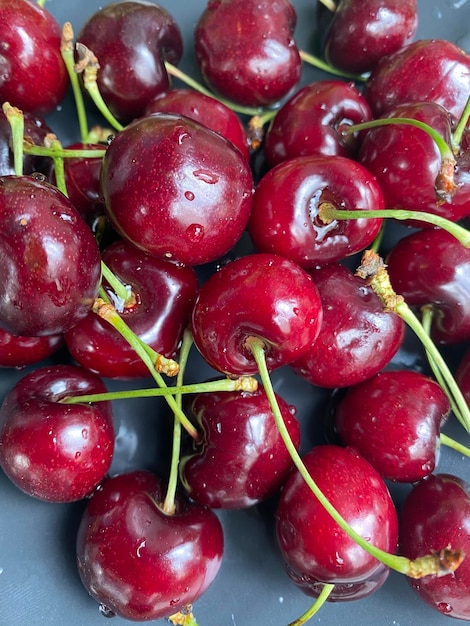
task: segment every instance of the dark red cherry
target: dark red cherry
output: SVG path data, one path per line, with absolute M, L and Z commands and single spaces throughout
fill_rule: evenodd
M 351 133 L 347 135 L 343 132 L 348 126 L 368 121 L 373 117 L 367 101 L 353 84 L 338 80 L 323 80 L 303 86 L 278 110 L 266 133 L 264 144 L 264 155 L 269 166 L 273 166 L 285 160 L 299 156 L 320 155 L 354 157 L 358 146 L 357 135 Z
M 51 113 L 64 99 L 69 83 L 67 71 L 60 52 L 61 38 L 61 26 L 48 10 L 36 3 L 26 0 L 0 0 L 0 30 L 2 42 L 0 60 L 0 102 L 8 102 L 21 110 L 39 115 Z
M 379 61 L 367 80 L 364 93 L 376 117 L 386 113 L 398 105 L 416 102 L 434 102 L 440 105 L 458 120 L 464 109 L 470 90 L 470 56 L 455 44 L 443 39 L 420 39 L 409 44 Z
M 468 405 L 470 406 L 470 348 L 464 349 L 464 351 L 458 363 L 456 372 L 455 373 L 455 377 L 456 381 L 460 388 L 465 398 Z
M 366 248 L 376 237 L 382 224 L 382 218 L 365 218 L 325 222 L 318 216 L 322 204 L 328 204 L 340 209 L 361 209 L 365 210 L 385 208 L 381 188 L 368 170 L 353 160 L 338 156 L 311 156 L 290 159 L 281 163 L 266 173 L 259 182 L 255 190 L 252 211 L 249 223 L 249 233 L 257 250 L 281 255 L 294 261 L 305 268 L 342 259 Z
M 333 583 L 335 587 L 328 600 L 348 600 L 363 597 L 376 590 L 387 579 L 388 571 L 382 564 L 354 542 L 333 520 L 310 490 L 298 471 L 293 471 L 284 485 L 276 512 L 276 535 L 288 575 L 307 595 L 318 596 L 324 583 Z M 395 553 L 398 537 L 398 522 L 396 510 L 389 492 L 379 473 L 353 449 L 329 444 L 315 447 L 304 456 L 303 460 L 312 478 L 331 503 L 356 532 L 372 544 L 388 552 Z
M 193 416 L 202 433 L 202 438 L 180 460 L 180 476 L 188 495 L 197 502 L 214 508 L 237 509 L 253 506 L 275 494 L 283 483 L 292 466 L 291 458 L 276 426 L 269 402 L 263 388 L 259 387 L 256 392 L 236 392 L 202 393 L 193 397 L 188 404 L 188 415 Z M 295 416 L 295 408 L 287 404 L 278 394 L 277 399 L 285 423 L 294 445 L 299 449 L 300 441 L 300 425 Z
M 68 365 L 57 365 L 37 369 L 27 374 L 14 385 L 5 398 L 0 409 L 0 465 L 15 485 L 30 495 L 49 502 L 71 502 L 87 497 L 104 478 L 111 464 L 114 447 L 114 433 L 111 404 L 107 402 L 75 404 L 64 404 L 59 401 L 65 397 L 106 392 L 106 387 L 97 376 L 79 367 Z
M 12 136 L 11 127 L 5 115 L 0 115 L 0 175 L 2 176 L 15 174 L 14 159 L 11 143 Z M 27 112 L 23 112 L 24 128 L 24 136 L 30 138 L 34 144 L 41 146 L 44 145 L 44 140 L 47 135 L 52 132 L 44 119 Z M 29 155 L 23 155 L 23 173 L 29 175 L 38 172 L 47 174 L 51 165 L 51 159 L 47 157 L 40 157 Z
M 418 309 L 426 305 L 432 306 L 434 313 L 432 323 L 432 336 L 436 342 L 446 344 L 458 344 L 470 338 L 470 287 L 469 283 L 470 261 L 470 250 L 464 246 L 454 237 L 446 231 L 437 228 L 417 231 L 399 240 L 390 251 L 386 259 L 388 271 L 393 289 L 404 298 L 408 305 Z
M 25 336 L 59 334 L 68 330 L 89 312 L 98 293 L 101 274 L 99 249 L 91 231 L 67 198 L 52 185 L 31 177 L 4 176 L 0 178 L 0 219 L 2 226 L 0 237 L 0 264 L 4 270 L 0 273 L 0 291 L 2 295 L 0 306 L 0 326 L 11 333 Z
M 427 554 L 433 551 L 439 551 L 450 546 L 454 550 L 462 550 L 466 556 L 470 553 L 470 484 L 461 478 L 451 474 L 436 474 L 428 477 L 416 484 L 406 498 L 400 512 L 400 527 L 399 540 L 401 553 L 411 559 Z M 446 616 L 468 621 L 470 617 L 470 559 L 464 558 L 463 562 L 454 573 L 445 575 L 429 575 L 418 580 L 408 580 L 416 594 L 435 610 Z
M 25 336 L 14 335 L 0 328 L 0 367 L 9 367 L 20 368 L 37 363 L 49 357 L 56 352 L 63 346 L 64 339 L 62 334 L 54 335 L 29 337 Z
M 136 471 L 115 476 L 104 482 L 91 498 L 81 520 L 77 538 L 77 560 L 80 577 L 91 596 L 111 613 L 132 621 L 145 621 L 165 618 L 178 612 L 197 600 L 208 588 L 218 573 L 223 555 L 223 533 L 221 524 L 212 510 L 193 503 L 183 497 L 177 497 L 175 514 L 164 514 L 160 506 L 165 496 L 163 483 L 160 479 L 146 471 Z
M 397 352 L 402 344 L 405 328 L 403 320 L 393 313 L 385 312 L 382 303 L 371 287 L 366 286 L 361 278 L 354 276 L 350 270 L 340 264 L 332 264 L 309 271 L 320 294 L 323 310 L 323 319 L 319 334 L 314 343 L 292 366 L 297 373 L 314 385 L 327 388 L 344 387 L 356 384 L 373 376 L 386 366 Z
M 102 260 L 112 272 L 129 290 L 130 301 L 127 305 L 119 302 L 107 282 L 103 280 L 103 287 L 123 319 L 136 335 L 155 351 L 169 358 L 174 358 L 177 354 L 184 330 L 189 322 L 198 287 L 196 274 L 192 267 L 176 264 L 150 256 L 126 241 L 119 240 L 109 245 L 102 253 Z M 145 377 L 150 375 L 145 364 L 126 340 L 104 320 L 91 311 L 87 316 L 66 333 L 65 338 L 68 349 L 73 358 L 84 367 L 104 377 L 111 378 L 128 378 Z
M 450 413 L 450 406 L 447 396 L 437 383 L 423 374 L 409 370 L 391 370 L 380 372 L 372 378 L 349 388 L 346 393 L 335 406 L 334 415 L 334 426 L 343 443 L 354 448 L 375 467 L 385 479 L 402 482 L 416 482 L 433 471 L 438 463 L 440 444 L 440 429 Z
M 184 115 L 204 125 L 217 132 L 230 141 L 238 148 L 248 160 L 250 156 L 249 142 L 246 130 L 236 113 L 222 102 L 205 94 L 189 89 L 173 89 L 159 95 L 148 104 L 145 110 L 146 115 L 160 112 Z
M 195 27 L 194 37 L 196 58 L 205 81 L 215 92 L 235 102 L 251 106 L 267 106 L 276 103 L 288 94 L 298 83 L 301 73 L 301 60 L 293 35 L 297 18 L 294 6 L 287 0 L 209 0 Z
M 100 68 L 98 74 L 98 86 L 105 102 L 116 117 L 126 123 L 143 114 L 146 104 L 159 93 L 166 91 L 170 82 L 163 62 L 168 61 L 175 65 L 179 63 L 182 55 L 183 45 L 180 29 L 172 15 L 162 6 L 143 0 L 130 0 L 106 4 L 89 17 L 78 34 L 77 40 L 92 50 L 98 60 Z
M 417 0 L 353 0 L 339 0 L 326 36 L 324 55 L 328 63 L 342 71 L 359 74 L 371 71 L 381 59 L 411 43 L 417 31 L 418 23 L 418 11 Z
M 241 237 L 248 221 L 252 202 L 253 178 L 247 159 L 225 138 L 195 121 L 183 116 L 162 113 L 148 116 L 132 123 L 116 135 L 107 150 L 102 166 L 102 193 L 111 222 L 120 235 L 138 247 L 156 256 L 192 265 L 197 265 L 216 260 L 228 252 Z
M 318 292 L 310 276 L 294 262 L 277 255 L 259 253 L 247 255 L 224 265 L 210 277 L 201 288 L 192 314 L 192 330 L 195 344 L 207 362 L 215 369 L 230 375 L 250 375 L 259 371 L 249 344 L 253 338 L 261 340 L 265 348 L 267 367 L 273 370 L 296 359 L 314 342 L 318 334 L 322 318 L 322 308 Z

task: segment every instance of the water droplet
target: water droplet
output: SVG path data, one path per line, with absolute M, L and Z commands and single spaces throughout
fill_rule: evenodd
M 193 173 L 194 177 L 200 180 L 209 184 L 216 184 L 219 179 L 218 175 L 205 169 L 194 170 Z
M 170 601 L 170 606 L 174 607 L 175 606 L 178 604 L 179 604 L 180 600 L 179 598 L 175 599 L 174 599 Z
M 82 435 L 83 439 L 87 439 L 88 438 L 88 434 L 89 434 L 87 429 L 85 428 L 83 429 L 82 430 Z
M 439 604 L 438 602 L 437 608 L 441 613 L 448 614 L 452 612 L 453 611 L 453 607 L 449 604 L 445 602 L 440 602 Z
M 186 191 L 184 194 L 185 198 L 189 201 L 193 201 L 195 197 L 195 194 L 191 191 Z
M 75 460 L 78 460 L 81 456 L 81 452 L 79 451 L 77 451 L 74 456 Z
M 199 224 L 191 224 L 186 230 L 186 235 L 188 239 L 192 242 L 197 242 L 203 239 L 204 235 L 204 227 Z
M 99 606 L 99 610 L 102 615 L 107 618 L 110 618 L 115 617 L 115 613 L 109 608 L 103 604 L 100 604 Z

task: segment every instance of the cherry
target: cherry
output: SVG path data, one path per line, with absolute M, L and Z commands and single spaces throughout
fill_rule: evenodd
M 318 596 L 325 583 L 334 583 L 334 588 L 328 600 L 348 600 L 366 596 L 383 584 L 388 574 L 387 568 L 355 543 L 333 520 L 307 486 L 299 472 L 294 471 L 288 478 L 282 491 L 276 513 L 276 535 L 288 575 L 307 595 Z M 398 522 L 396 510 L 386 485 L 376 470 L 353 449 L 330 444 L 317 446 L 302 457 L 311 477 L 336 509 L 351 526 L 370 543 L 388 551 L 395 552 L 398 538 Z
M 189 401 L 188 414 L 194 417 L 203 434 L 199 442 L 193 442 L 193 450 L 189 449 L 180 462 L 180 476 L 188 495 L 197 502 L 215 508 L 234 509 L 252 506 L 274 495 L 281 486 L 292 466 L 292 461 L 276 427 L 269 402 L 263 387 L 254 392 L 226 392 L 197 394 Z M 291 438 L 298 449 L 300 443 L 300 426 L 295 416 L 295 409 L 278 395 L 277 400 Z
M 197 265 L 214 261 L 229 251 L 241 237 L 248 221 L 252 202 L 253 177 L 247 160 L 231 142 L 204 126 L 184 116 L 160 113 L 148 116 L 132 123 L 116 135 L 105 153 L 102 169 L 102 190 L 105 204 L 112 224 L 120 235 L 151 254 L 191 265 Z M 140 158 L 144 152 L 147 158 Z
M 432 307 L 433 314 L 431 331 L 434 341 L 443 344 L 457 344 L 470 338 L 470 291 L 467 280 L 470 260 L 470 251 L 445 230 L 435 228 L 416 231 L 399 240 L 390 251 L 386 259 L 388 273 L 394 290 L 405 298 L 405 302 L 411 307 L 419 308 L 426 306 Z
M 466 348 L 460 358 L 458 362 L 457 369 L 455 375 L 455 379 L 461 390 L 463 394 L 468 405 L 470 406 L 470 348 Z
M 250 154 L 248 135 L 240 119 L 233 110 L 217 99 L 192 89 L 173 89 L 159 95 L 149 102 L 145 110 L 146 115 L 160 112 L 184 115 L 204 125 L 217 132 L 230 141 L 240 150 L 245 157 L 249 160 Z
M 383 58 L 399 50 L 412 42 L 416 34 L 418 25 L 418 9 L 416 0 L 389 0 L 385 3 L 381 0 L 340 0 L 334 13 L 326 35 L 324 54 L 328 63 L 337 68 L 349 73 L 360 74 L 371 71 Z
M 0 290 L 3 296 L 0 306 L 0 326 L 5 330 L 14 334 L 30 336 L 63 333 L 88 314 L 97 295 L 100 281 L 100 256 L 97 244 L 90 230 L 67 198 L 53 186 L 41 180 L 26 176 L 6 176 L 0 178 L 0 218 L 2 225 L 0 240 L 0 258 L 3 271 L 0 276 Z
M 440 445 L 440 430 L 451 411 L 448 399 L 441 387 L 434 381 L 423 374 L 409 370 L 392 370 L 380 372 L 370 379 L 349 388 L 336 405 L 334 412 L 334 426 L 343 443 L 356 449 L 385 479 L 402 482 L 415 482 L 428 475 L 434 470 L 438 460 Z
M 366 82 L 364 94 L 369 102 L 375 116 L 382 115 L 400 104 L 418 102 L 434 102 L 440 105 L 452 115 L 455 119 L 459 119 L 465 107 L 470 89 L 470 56 L 452 42 L 441 39 L 420 39 L 409 44 L 379 61 Z
M 136 621 L 150 620 L 168 617 L 182 610 L 205 592 L 218 573 L 223 553 L 223 536 L 222 527 L 216 515 L 209 509 L 193 503 L 181 496 L 176 498 L 176 512 L 172 515 L 164 514 L 159 506 L 164 496 L 162 481 L 151 473 L 141 470 L 115 476 L 104 482 L 91 498 L 81 520 L 77 538 L 77 558 L 79 573 L 85 587 L 92 596 L 112 614 Z
M 171 14 L 161 6 L 142 0 L 132 0 L 121 2 L 113 2 L 102 7 L 90 16 L 82 27 L 77 37 L 78 41 L 92 51 L 97 58 L 100 68 L 98 75 L 98 86 L 102 96 L 112 113 L 121 121 L 128 122 L 143 114 L 146 105 L 152 98 L 168 89 L 169 81 L 164 64 L 165 59 L 176 65 L 181 58 L 183 47 L 180 29 Z
M 305 268 L 342 259 L 362 250 L 372 242 L 379 232 L 382 222 L 381 218 L 365 218 L 343 221 L 324 222 L 319 216 L 319 210 L 323 204 L 349 209 L 361 208 L 365 210 L 384 207 L 382 191 L 373 176 L 361 165 L 350 159 L 338 156 L 295 157 L 281 163 L 266 173 L 259 182 L 254 193 L 252 212 L 249 223 L 249 234 L 258 251 L 278 254 L 289 258 Z
M 370 120 L 373 117 L 368 103 L 353 83 L 333 80 L 323 80 L 303 86 L 280 107 L 267 130 L 264 145 L 264 155 L 267 162 L 271 167 L 285 160 L 299 156 L 318 155 L 335 155 L 354 158 L 358 145 L 357 136 L 351 134 L 346 136 L 343 131 L 345 127 Z
M 64 339 L 62 334 L 34 337 L 22 336 L 14 335 L 0 328 L 0 367 L 10 367 L 19 368 L 38 363 L 54 354 L 64 343 Z
M 470 522 L 470 485 L 464 480 L 454 475 L 442 473 L 427 477 L 415 485 L 404 501 L 400 514 L 400 525 L 399 540 L 401 553 L 411 558 L 430 549 L 451 547 L 468 555 L 470 551 L 469 534 L 468 529 Z M 466 557 L 453 575 L 430 575 L 418 580 L 409 580 L 412 589 L 430 606 L 444 615 L 464 620 L 470 620 L 470 561 Z
M 118 240 L 106 247 L 102 253 L 102 260 L 113 273 L 129 290 L 129 302 L 119 302 L 107 282 L 103 280 L 103 287 L 127 324 L 138 337 L 155 351 L 169 358 L 176 357 L 184 330 L 189 321 L 198 286 L 195 271 L 190 267 L 155 258 L 136 248 L 129 242 Z M 104 377 L 113 378 L 128 378 L 145 377 L 149 375 L 146 365 L 125 339 L 105 321 L 91 312 L 64 335 L 71 356 L 84 367 Z
M 0 115 L 0 175 L 2 176 L 15 174 L 14 158 L 10 143 L 12 138 L 11 127 L 5 115 Z M 45 120 L 42 118 L 27 112 L 23 112 L 24 130 L 24 136 L 30 138 L 35 145 L 43 145 L 45 137 L 52 132 Z M 47 174 L 49 170 L 51 162 L 49 158 L 30 156 L 32 155 L 23 155 L 23 170 L 24 174 L 29 175 L 38 172 Z
M 72 406 L 60 403 L 63 397 L 105 392 L 106 388 L 99 378 L 86 370 L 70 365 L 43 366 L 28 373 L 15 384 L 4 399 L 0 411 L 0 465 L 15 485 L 30 495 L 49 502 L 71 502 L 87 497 L 104 478 L 110 466 L 114 447 L 114 432 L 110 402 L 76 404 Z
M 0 57 L 0 100 L 11 104 L 26 112 L 42 115 L 52 112 L 64 99 L 69 83 L 68 74 L 60 53 L 61 35 L 61 28 L 51 13 L 37 3 L 26 0 L 0 0 L 0 31 L 2 35 L 2 51 Z
M 314 342 L 318 334 L 322 317 L 322 308 L 318 292 L 309 275 L 295 263 L 278 255 L 257 253 L 239 258 L 224 265 L 202 285 L 192 315 L 192 330 L 195 344 L 206 361 L 215 369 L 230 375 L 250 375 L 259 371 L 249 343 L 254 339 L 260 340 L 265 346 L 268 369 L 275 369 L 296 359 Z
M 372 377 L 387 365 L 402 345 L 405 329 L 403 321 L 393 313 L 385 312 L 381 301 L 371 288 L 365 285 L 363 280 L 342 265 L 332 264 L 308 271 L 319 291 L 323 309 L 323 319 L 318 337 L 309 349 L 291 365 L 296 372 L 311 383 L 324 388 L 346 387 L 353 385 Z
M 198 20 L 194 32 L 195 55 L 204 79 L 215 92 L 234 102 L 254 107 L 273 105 L 289 94 L 299 81 L 301 73 L 301 60 L 293 35 L 297 19 L 294 7 L 288 0 L 210 0 Z

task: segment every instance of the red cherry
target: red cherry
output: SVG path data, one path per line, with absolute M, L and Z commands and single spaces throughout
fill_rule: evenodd
M 416 482 L 434 470 L 438 460 L 440 445 L 440 429 L 450 413 L 449 401 L 443 390 L 435 381 L 420 373 L 408 370 L 392 370 L 379 373 L 372 378 L 357 385 L 351 386 L 337 404 L 334 411 L 334 422 L 336 430 L 343 443 L 354 448 L 375 467 L 384 478 L 401 482 Z
M 55 353 L 64 343 L 63 334 L 31 337 L 14 335 L 0 328 L 0 367 L 12 367 L 19 368 L 38 363 Z
M 223 534 L 220 522 L 211 510 L 178 497 L 176 501 L 176 511 L 172 516 L 163 513 L 159 505 L 165 496 L 162 483 L 157 477 L 145 471 L 135 471 L 109 478 L 91 498 L 81 520 L 77 540 L 77 559 L 80 576 L 85 587 L 92 596 L 112 614 L 135 621 L 151 620 L 169 617 L 192 603 L 205 592 L 218 573 L 223 553 Z
M 197 502 L 215 508 L 234 509 L 252 506 L 276 494 L 292 466 L 292 461 L 276 426 L 270 405 L 263 388 L 259 387 L 256 392 L 236 392 L 202 393 L 192 398 L 189 404 L 188 413 L 194 416 L 203 434 L 201 439 L 180 459 L 180 475 L 188 495 Z M 277 395 L 277 400 L 290 436 L 297 449 L 300 444 L 300 426 L 295 416 L 295 409 Z
M 276 535 L 288 575 L 307 595 L 318 596 L 324 583 L 334 583 L 335 587 L 329 600 L 345 600 L 363 597 L 380 586 L 387 579 L 388 570 L 378 561 L 355 543 L 333 520 L 310 490 L 299 472 L 294 471 L 288 478 L 281 493 L 276 515 Z M 372 544 L 394 554 L 397 545 L 398 531 L 397 513 L 387 487 L 377 471 L 353 449 L 328 444 L 315 447 L 302 458 L 312 478 L 331 503 L 354 529 Z
M 60 403 L 63 397 L 105 392 L 106 388 L 99 378 L 83 369 L 69 364 L 38 368 L 27 374 L 14 385 L 5 398 L 0 410 L 0 465 L 15 485 L 30 495 L 49 502 L 71 502 L 87 497 L 104 478 L 111 464 L 114 446 L 114 432 L 110 402 L 88 403 L 71 405 Z
M 163 61 L 167 60 L 176 66 L 182 55 L 183 44 L 180 30 L 172 15 L 163 7 L 144 0 L 130 0 L 122 2 L 114 2 L 100 8 L 88 18 L 77 36 L 77 40 L 89 48 L 97 58 L 100 66 L 97 79 L 100 92 L 108 107 L 118 119 L 127 122 L 143 114 L 146 105 L 152 98 L 168 89 L 169 81 Z
M 15 174 L 14 159 L 11 143 L 12 138 L 11 127 L 5 115 L 0 115 L 0 175 L 2 176 Z M 45 137 L 52 131 L 43 118 L 27 112 L 23 112 L 24 130 L 24 135 L 30 138 L 37 145 L 43 145 Z M 29 155 L 23 155 L 23 174 L 29 175 L 38 172 L 48 174 L 51 164 L 51 159 L 47 157 L 40 157 Z
M 162 113 L 148 116 L 134 122 L 118 133 L 106 151 L 102 168 L 102 192 L 111 223 L 122 236 L 138 247 L 156 256 L 192 265 L 197 265 L 216 260 L 230 250 L 243 234 L 251 211 L 253 178 L 248 162 L 231 142 L 201 124 L 183 116 Z
M 250 375 L 258 372 L 258 367 L 249 346 L 250 339 L 260 339 L 265 345 L 267 367 L 271 370 L 295 360 L 313 343 L 318 334 L 322 316 L 322 309 L 318 292 L 309 275 L 294 262 L 276 255 L 259 253 L 245 256 L 226 264 L 208 278 L 200 290 L 192 315 L 192 330 L 195 344 L 207 362 L 215 369 L 230 375 Z
M 204 79 L 214 91 L 234 102 L 251 106 L 267 106 L 278 102 L 297 85 L 301 74 L 301 60 L 293 35 L 297 19 L 294 7 L 288 0 L 209 0 L 196 25 L 194 35 L 196 57 Z
M 61 27 L 49 11 L 37 3 L 26 0 L 0 0 L 0 29 L 2 40 L 2 51 L 0 57 L 0 102 L 8 102 L 21 110 L 40 115 L 51 113 L 64 99 L 69 83 L 67 71 L 60 52 L 61 38 Z
M 455 550 L 461 549 L 466 555 L 470 554 L 470 534 L 468 530 L 470 523 L 470 484 L 457 476 L 446 474 L 436 474 L 428 477 L 416 484 L 406 498 L 400 511 L 400 552 L 411 559 L 449 547 Z M 467 621 L 470 619 L 470 560 L 466 557 L 454 573 L 441 576 L 437 575 L 429 575 L 417 580 L 408 579 L 412 589 L 430 606 L 444 615 Z

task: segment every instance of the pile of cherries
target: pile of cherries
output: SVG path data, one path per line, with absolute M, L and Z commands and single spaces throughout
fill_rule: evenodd
M 48 503 L 86 502 L 75 547 L 80 578 L 105 615 L 140 621 L 167 618 L 174 624 L 196 625 L 191 605 L 209 588 L 223 563 L 224 529 L 218 511 L 268 504 L 280 558 L 292 583 L 313 599 L 313 607 L 291 624 L 303 624 L 327 601 L 359 600 L 379 590 L 393 569 L 406 575 L 415 592 L 441 614 L 470 621 L 470 484 L 459 476 L 437 472 L 441 443 L 470 452 L 441 431 L 448 420 L 457 420 L 470 433 L 470 237 L 465 225 L 470 213 L 470 56 L 446 40 L 416 40 L 418 13 L 416 0 L 338 0 L 337 6 L 318 5 L 319 57 L 299 50 L 295 40 L 296 10 L 288 0 L 209 0 L 194 28 L 194 50 L 203 86 L 178 71 L 184 40 L 170 9 L 142 0 L 104 4 L 74 33 L 33 0 L 0 0 L 0 225 L 0 367 L 27 369 L 3 400 L 0 410 L 0 467 L 23 492 Z M 163 396 L 173 416 L 161 476 L 142 468 L 113 474 L 116 435 L 112 407 L 121 399 Z M 284 368 L 326 394 L 324 443 L 306 451 L 295 406 L 273 390 L 270 374 Z M 80 140 L 64 147 L 46 120 L 71 91 L 75 97 Z M 404 346 L 408 323 L 424 343 L 425 371 L 397 366 L 394 359 Z M 195 350 L 214 377 L 186 384 L 185 367 Z M 326 79 L 301 85 L 302 63 L 315 63 L 329 72 Z M 408 485 L 407 495 L 399 509 L 389 490 L 394 484 Z M 96 106 L 101 127 L 88 128 L 87 113 Z M 128 381 L 125 391 L 108 392 L 110 381 Z M 449 368 L 440 352 L 459 355 Z M 27 87 L 34 74 L 41 90 Z

